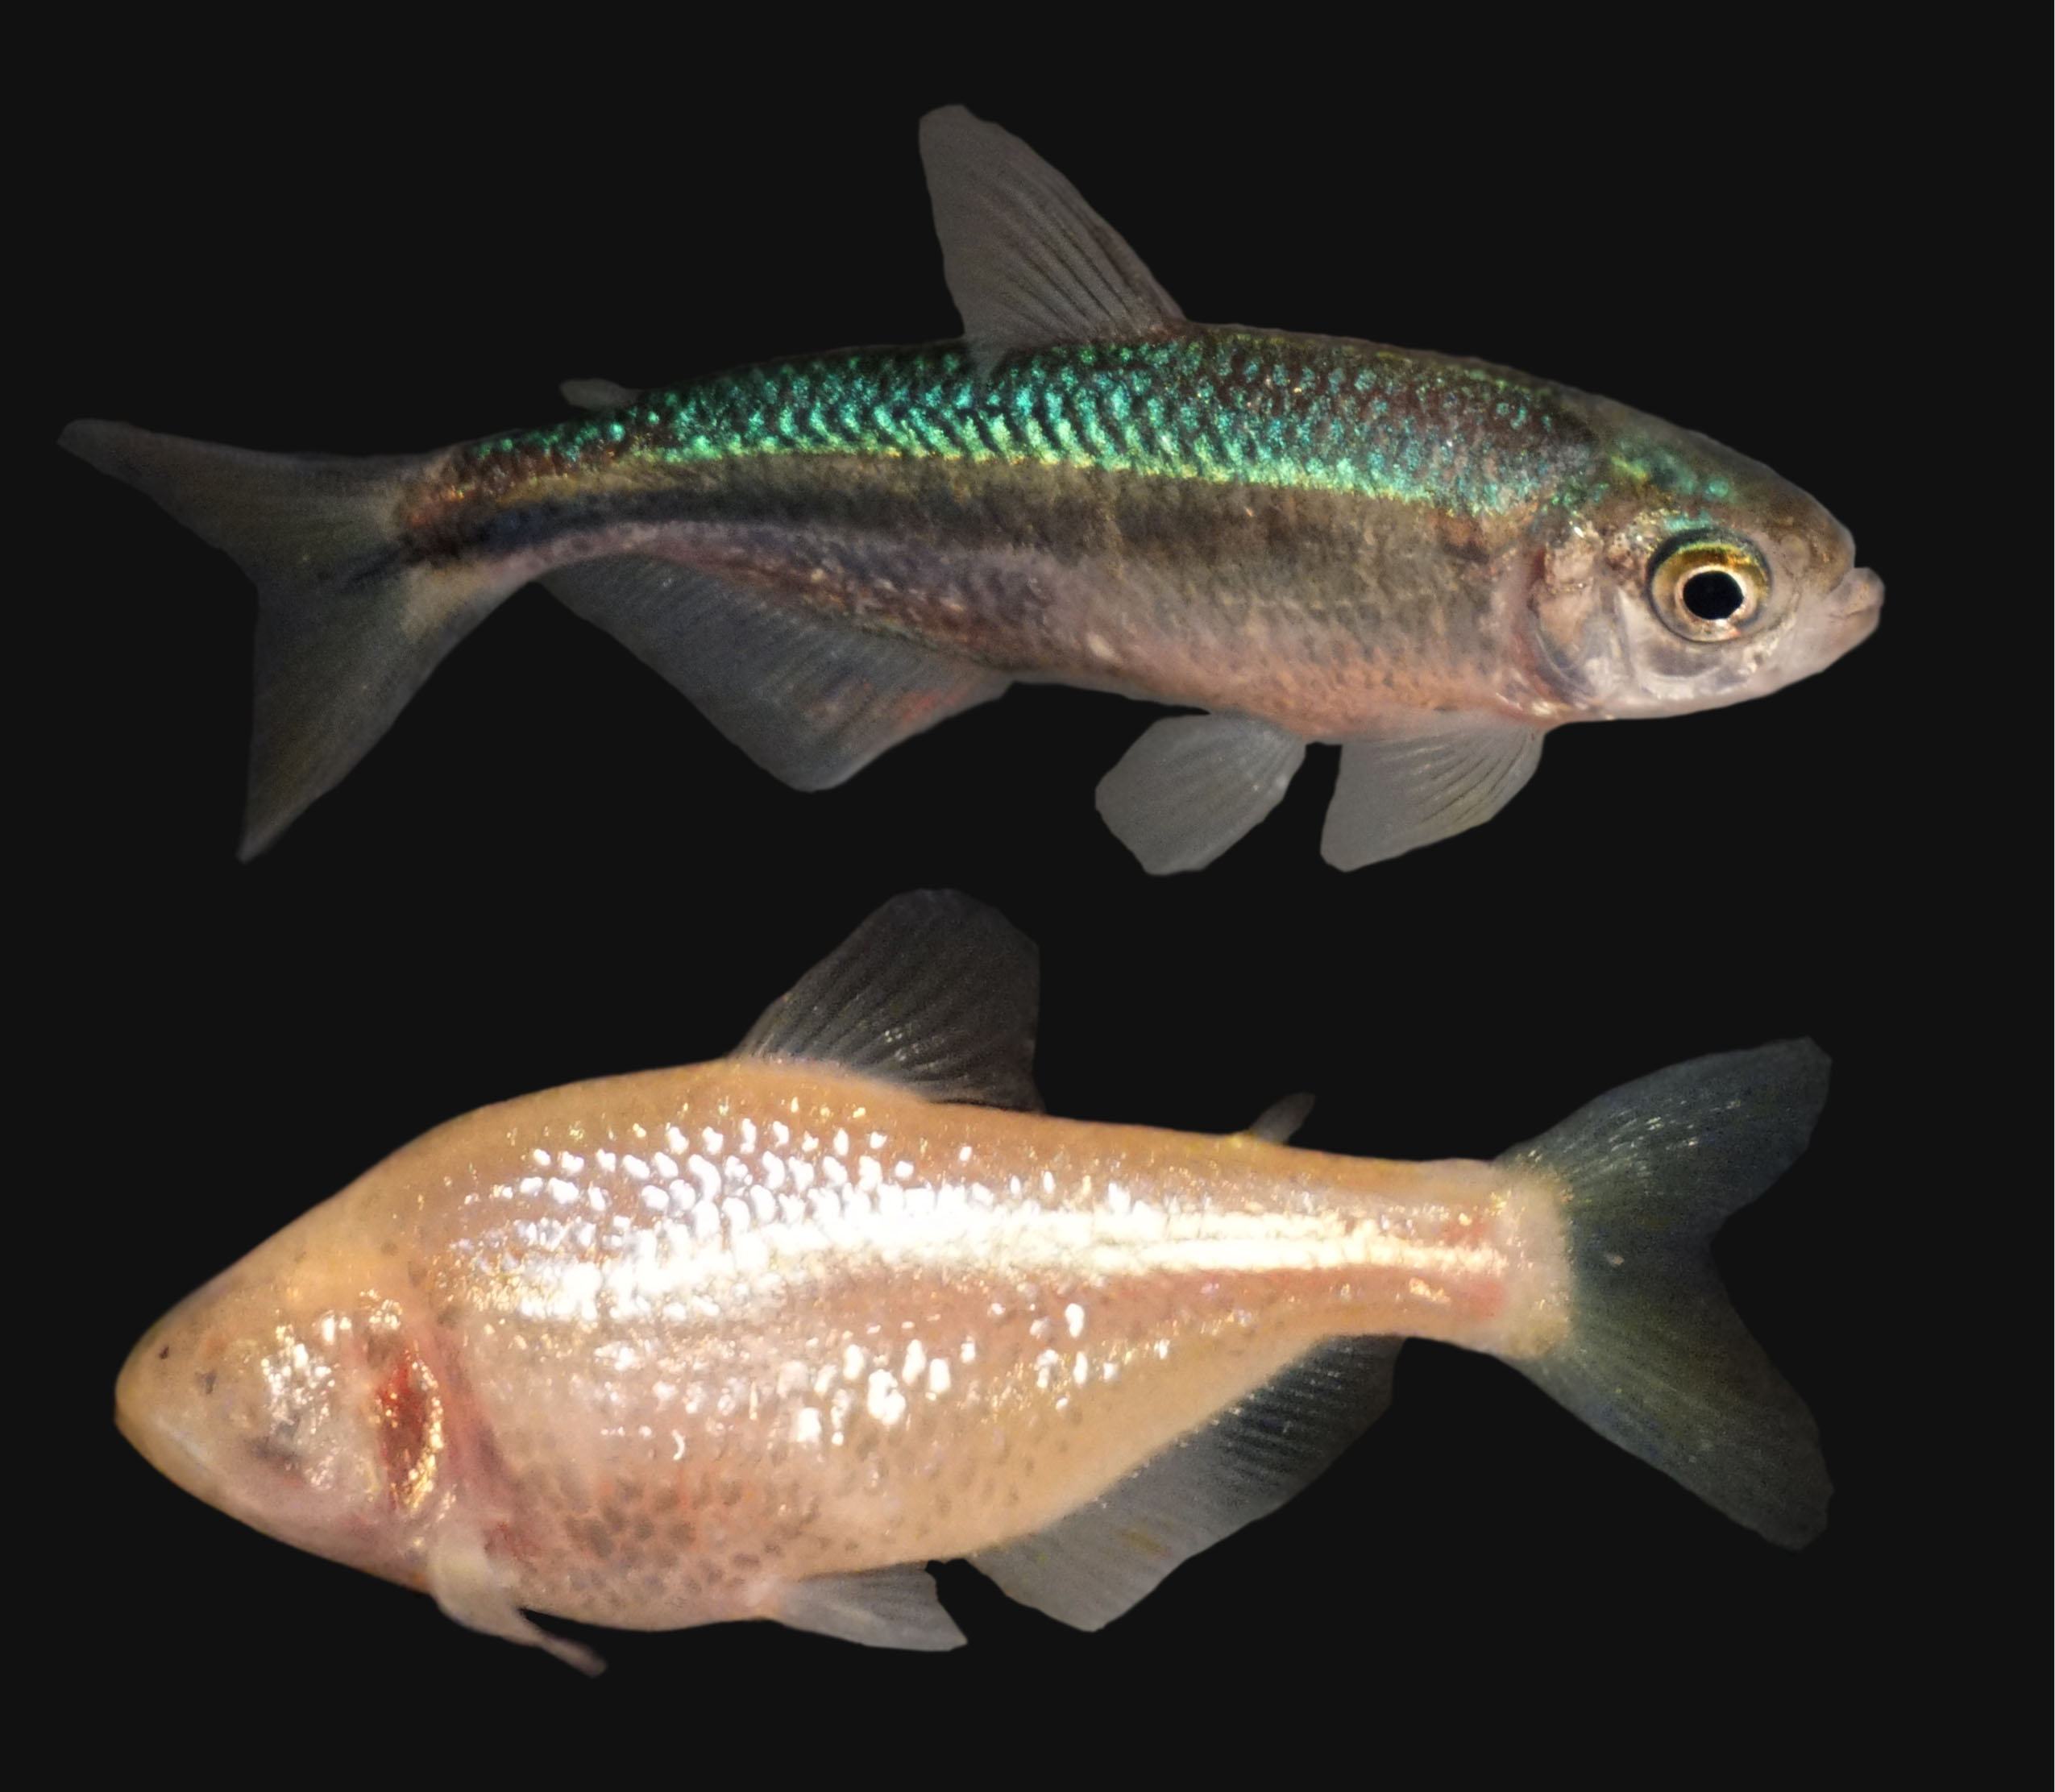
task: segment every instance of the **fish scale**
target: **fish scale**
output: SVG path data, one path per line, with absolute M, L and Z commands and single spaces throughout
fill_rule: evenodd
M 1237 334 L 1040 353 L 979 376 L 961 351 L 887 351 L 747 371 L 646 398 L 633 409 L 462 449 L 426 481 L 441 499 L 407 506 L 426 552 L 450 558 L 518 541 L 546 558 L 600 525 L 698 528 L 700 558 L 837 616 L 853 615 L 984 663 L 1347 729 L 1368 686 L 1386 691 L 1401 678 L 1459 697 L 1497 670 L 1496 641 L 1445 538 L 1473 517 L 1567 502 L 1593 463 L 1588 430 L 1556 419 L 1541 392 L 1489 370 L 1343 342 L 1295 344 Z M 958 504 L 906 463 L 982 465 L 972 503 Z M 1379 564 L 1414 569 L 1424 559 L 1434 575 L 1378 576 Z M 923 544 L 916 558 L 895 545 L 910 536 Z M 1281 348 L 1319 358 L 1277 363 Z
M 1076 1482 L 1117 1475 L 1275 1371 L 1341 1323 L 1527 1344 L 1547 1334 L 1551 1214 L 1520 1201 L 1521 1176 L 1458 1168 L 1379 1164 L 1125 1129 L 932 1108 L 863 1082 L 714 1068 L 588 1087 L 558 1105 L 481 1114 L 390 1165 L 380 1197 L 423 1211 L 412 1236 L 448 1354 L 462 1363 L 471 1414 L 516 1485 L 509 1521 L 522 1540 L 523 1604 L 614 1623 L 676 1624 L 678 1603 L 575 1607 L 567 1579 L 592 1554 L 589 1485 L 671 1486 L 701 1530 L 697 1607 L 708 1617 L 752 1615 L 762 1592 L 728 1565 L 771 1535 L 793 1567 L 851 1570 L 971 1552 L 990 1536 L 991 1511 L 1035 1529 L 1074 1505 Z M 759 1135 L 752 1157 L 700 1155 L 700 1134 Z M 737 1463 L 754 1463 L 748 1512 L 735 1516 L 721 1492 Z M 562 1498 L 563 1462 L 577 1464 L 579 1497 Z M 501 1417 L 519 1421 L 529 1451 L 503 1434 Z
M 746 369 L 646 396 L 631 409 L 469 445 L 446 476 L 454 508 L 529 504 L 552 482 L 766 455 L 909 456 L 1070 467 L 1135 476 L 1343 492 L 1484 516 L 1592 496 L 1593 433 L 1556 409 L 1560 396 L 1501 369 L 1368 345 L 1205 331 L 1164 342 L 1064 346 L 1016 358 L 983 376 L 954 345 L 850 353 Z M 453 516 L 438 539 L 461 541 L 466 525 Z

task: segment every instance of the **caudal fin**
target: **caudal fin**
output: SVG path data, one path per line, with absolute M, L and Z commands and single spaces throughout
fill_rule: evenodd
M 1589 1104 L 1544 1135 L 1501 1159 L 1551 1173 L 1564 1186 L 1573 1288 L 1571 1329 L 1551 1354 L 1511 1363 L 1609 1440 L 1660 1469 L 1729 1517 L 1786 1547 L 1803 1547 L 1824 1529 L 1831 1489 L 1811 1413 L 1746 1330 L 1724 1293 L 1710 1258 L 1710 1240 L 1727 1217 L 1766 1191 L 1804 1151 L 1826 1097 L 1829 1060 L 1808 1040 L 1692 1060 L 1621 1087 Z
M 98 468 L 138 488 L 208 542 L 230 555 L 258 587 L 253 732 L 242 857 L 263 851 L 307 806 L 339 782 L 380 736 L 446 653 L 507 593 L 479 571 L 433 568 L 404 556 L 397 515 L 403 492 L 428 463 L 426 457 L 367 458 L 269 454 L 157 434 L 122 424 L 89 420 L 68 425 L 60 444 Z

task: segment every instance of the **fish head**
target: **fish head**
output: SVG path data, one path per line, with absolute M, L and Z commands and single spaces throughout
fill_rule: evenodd
M 1588 503 L 1563 507 L 1528 605 L 1543 680 L 1570 710 L 1609 717 L 1649 716 L 1719 707 L 1766 695 L 1824 669 L 1871 634 L 1879 620 L 1883 587 L 1876 573 L 1855 566 L 1853 537 L 1820 504 L 1766 467 L 1695 433 L 1625 412 L 1625 424 L 1608 431 Z
M 258 1529 L 305 1550 L 412 1584 L 409 1545 L 446 1497 L 443 1400 L 436 1379 L 420 1357 L 401 1306 L 322 1262 L 305 1234 L 320 1209 L 172 1308 L 136 1344 L 117 1379 L 116 1425 L 152 1466 L 185 1491 Z

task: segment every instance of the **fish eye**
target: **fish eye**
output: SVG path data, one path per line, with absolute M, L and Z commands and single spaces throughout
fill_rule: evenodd
M 1693 641 L 1715 642 L 1732 639 L 1748 631 L 1762 616 L 1769 583 L 1767 566 L 1760 554 L 1746 543 L 1725 538 L 1690 536 L 1677 537 L 1664 546 L 1652 562 L 1649 577 L 1650 597 L 1660 618 L 1675 633 Z

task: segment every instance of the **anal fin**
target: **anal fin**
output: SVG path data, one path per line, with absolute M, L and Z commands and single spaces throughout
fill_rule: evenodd
M 870 1646 L 928 1652 L 944 1651 L 962 1646 L 966 1638 L 940 1603 L 933 1578 L 924 1566 L 915 1562 L 863 1573 L 808 1578 L 787 1589 L 774 1615 L 787 1626 Z
M 1542 736 L 1539 729 L 1506 719 L 1459 714 L 1402 736 L 1350 740 L 1343 744 L 1339 775 L 1323 830 L 1322 855 L 1330 864 L 1346 871 L 1391 858 L 1488 821 L 1525 785 L 1539 761 Z
M 1152 874 L 1200 869 L 1236 843 L 1281 801 L 1304 758 L 1306 743 L 1269 722 L 1233 713 L 1169 717 L 1148 729 L 1097 787 L 1097 806 L 1107 824 Z
M 821 790 L 841 783 L 881 753 L 945 717 L 1001 695 L 1010 682 L 1004 675 L 894 637 L 820 617 L 691 567 L 633 555 L 586 562 L 552 572 L 542 583 L 568 608 L 613 636 L 687 696 L 725 736 L 759 765 L 799 790 Z
M 1081 1629 L 1099 1628 L 1143 1599 L 1180 1563 L 1281 1505 L 1320 1475 L 1386 1408 L 1399 1338 L 1362 1337 L 1321 1345 L 1206 1425 L 1181 1438 L 1095 1500 L 1039 1533 L 969 1558 L 1011 1597 Z

